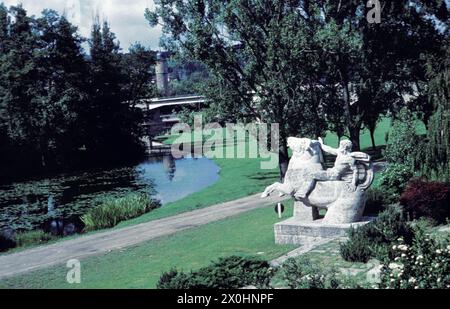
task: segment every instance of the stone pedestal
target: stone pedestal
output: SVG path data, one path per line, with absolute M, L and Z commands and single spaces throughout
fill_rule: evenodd
M 368 223 L 374 219 L 372 218 L 365 218 L 360 222 L 348 224 L 324 224 L 323 220 L 309 221 L 311 222 L 300 221 L 296 218 L 289 218 L 291 219 L 275 224 L 274 231 L 275 229 L 275 240 L 277 244 L 289 244 L 304 245 L 308 243 L 324 239 L 325 238 L 334 238 L 347 237 L 347 233 L 349 229 L 359 227 Z

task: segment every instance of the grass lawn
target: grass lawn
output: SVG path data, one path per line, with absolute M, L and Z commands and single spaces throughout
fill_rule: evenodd
M 155 288 L 161 273 L 170 269 L 175 266 L 179 269 L 187 271 L 201 268 L 208 265 L 213 260 L 231 255 L 250 256 L 259 256 L 263 259 L 271 260 L 294 249 L 294 246 L 285 246 L 275 245 L 273 229 L 273 224 L 279 221 L 272 207 L 256 210 L 228 219 L 210 224 L 191 230 L 144 243 L 138 246 L 96 257 L 92 257 L 81 261 L 81 267 L 82 285 L 69 285 L 66 281 L 67 268 L 63 265 L 42 270 L 0 281 L 0 288 Z M 292 214 L 292 203 L 288 204 L 283 221 Z

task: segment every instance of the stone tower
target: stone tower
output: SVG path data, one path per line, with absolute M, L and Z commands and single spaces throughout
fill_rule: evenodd
M 168 96 L 170 95 L 169 88 L 169 74 L 168 63 L 169 53 L 167 52 L 161 52 L 157 54 L 156 71 L 156 76 L 157 88 L 163 96 Z

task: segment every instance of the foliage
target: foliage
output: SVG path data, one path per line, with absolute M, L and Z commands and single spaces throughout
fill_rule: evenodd
M 381 273 L 381 281 L 380 288 L 409 289 L 450 289 L 450 238 L 447 236 L 445 240 L 439 240 L 427 235 L 420 227 L 416 231 L 412 245 L 405 243 L 403 239 L 400 239 L 393 244 L 392 251 L 392 257 L 384 262 Z
M 371 247 L 372 244 L 371 239 L 369 239 L 367 235 L 368 233 L 364 231 L 361 231 L 361 227 L 357 229 L 351 229 L 348 234 L 349 240 L 345 243 L 340 243 L 340 253 L 343 258 L 347 261 L 352 262 L 359 262 L 366 263 L 375 255 Z
M 139 43 L 134 43 L 129 49 L 128 53 L 121 55 L 121 63 L 120 65 L 123 71 L 125 81 L 122 86 L 122 90 L 125 94 L 131 106 L 133 106 L 141 99 L 151 98 L 156 96 L 156 88 L 152 83 L 153 73 L 151 69 L 155 65 L 156 57 L 156 53 L 146 48 Z
M 141 216 L 159 207 L 159 203 L 150 199 L 147 195 L 141 194 L 139 195 L 131 194 L 125 197 L 117 199 L 111 198 L 106 198 L 100 206 L 90 209 L 84 216 L 80 217 L 85 225 L 85 231 L 90 231 L 114 227 L 121 222 Z
M 353 262 L 361 262 L 366 263 L 370 258 L 375 257 L 381 260 L 392 255 L 391 250 L 392 243 L 396 241 L 399 237 L 403 237 L 406 243 L 410 244 L 413 237 L 413 231 L 402 208 L 401 207 L 392 205 L 382 213 L 372 222 L 349 232 L 349 240 L 341 245 L 341 255 L 345 260 Z
M 359 283 L 353 278 L 342 274 L 338 269 L 324 266 L 315 265 L 309 258 L 301 257 L 296 258 L 291 258 L 285 261 L 279 270 L 283 284 L 292 289 L 357 289 L 368 288 L 369 284 Z
M 251 285 L 256 286 L 261 288 L 268 287 L 271 279 L 273 275 L 273 271 L 268 262 L 253 258 L 246 258 L 235 256 L 225 258 L 221 258 L 209 266 L 188 274 L 173 269 L 163 274 L 162 275 L 157 286 L 158 289 L 236 289 Z
M 436 182 L 429 182 L 419 179 L 417 179 L 410 182 L 399 200 L 401 204 L 412 219 L 418 219 L 423 217 L 432 219 L 436 223 L 440 224 L 445 223 L 447 218 L 450 218 L 450 185 L 448 184 Z
M 387 167 L 381 174 L 379 181 L 379 189 L 384 195 L 384 199 L 388 204 L 397 203 L 401 195 L 405 189 L 409 181 L 414 175 L 410 168 L 403 164 L 390 163 Z
M 17 245 L 17 247 L 24 247 L 26 246 L 40 244 L 45 243 L 55 238 L 52 235 L 41 230 L 37 230 L 35 231 L 29 231 L 16 233 L 14 236 L 14 239 Z
M 378 214 L 387 208 L 390 203 L 391 202 L 386 200 L 386 192 L 378 187 L 373 186 L 367 190 L 366 193 L 366 198 L 365 215 L 367 216 L 372 215 L 376 215 Z
M 338 272 L 335 270 L 326 271 L 319 267 L 312 264 L 310 260 L 304 259 L 297 259 L 291 258 L 283 263 L 281 270 L 283 279 L 290 289 L 335 289 L 339 288 L 341 284 L 337 276 Z
M 9 233 L 3 232 L 5 231 L 0 231 L 0 252 L 3 252 L 16 247 L 16 243 Z
M 194 72 L 185 79 L 177 80 L 172 81 L 170 85 L 171 89 L 170 90 L 171 95 L 175 96 L 186 95 L 194 95 L 200 93 L 204 83 L 207 83 L 207 75 L 203 72 Z
M 446 181 L 450 181 L 450 126 L 449 73 L 450 50 L 447 43 L 444 47 L 444 55 L 440 58 L 434 57 L 430 58 L 427 72 L 430 79 L 428 86 L 428 99 L 433 106 L 433 114 L 430 119 L 427 136 L 428 137 L 427 150 L 425 154 L 425 158 L 421 165 L 422 172 L 429 178 L 434 178 Z
M 418 146 L 422 142 L 416 132 L 416 126 L 415 121 L 416 121 L 411 112 L 406 109 L 402 109 L 397 119 L 395 119 L 390 133 L 384 155 L 387 162 L 393 164 L 399 164 L 403 165 L 411 171 L 414 171 L 417 164 L 415 161 L 420 154 L 418 152 Z
M 91 53 L 88 58 L 82 46 L 86 40 L 79 35 L 78 29 L 63 16 L 52 10 L 44 10 L 41 17 L 28 16 L 27 12 L 21 5 L 8 8 L 2 4 L 0 10 L 0 139 L 3 148 L 0 154 L 1 181 L 28 176 L 40 175 L 44 173 L 129 162 L 143 154 L 141 139 L 142 134 L 141 125 L 142 116 L 140 111 L 122 102 L 134 101 L 136 96 L 142 95 L 140 84 L 148 84 L 151 77 L 147 75 L 133 74 L 137 66 L 141 71 L 151 66 L 152 59 L 139 56 L 147 52 L 137 47 L 131 50 L 128 57 L 118 52 L 120 48 L 106 22 L 100 27 L 97 21 L 93 28 L 91 42 Z

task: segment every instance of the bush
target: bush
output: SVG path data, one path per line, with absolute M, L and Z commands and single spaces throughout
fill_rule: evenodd
M 398 203 L 399 199 L 401 195 L 405 189 L 408 183 L 414 175 L 411 171 L 406 165 L 400 164 L 389 164 L 386 170 L 382 172 L 379 181 L 379 189 L 384 195 L 384 202 L 388 204 L 393 204 Z
M 333 268 L 329 269 L 320 267 L 312 263 L 309 259 L 302 257 L 298 258 L 291 258 L 284 262 L 280 270 L 282 278 L 287 286 L 292 289 L 356 289 L 367 288 L 369 284 L 362 285 L 356 282 L 354 278 L 347 277 L 340 275 L 339 271 Z
M 340 249 L 341 256 L 347 261 L 367 263 L 371 258 L 375 257 L 382 260 L 391 255 L 390 247 L 399 237 L 403 237 L 407 243 L 411 243 L 413 238 L 413 231 L 402 208 L 398 206 L 393 205 L 380 214 L 379 217 L 372 222 L 349 232 L 349 239 L 346 243 L 342 243 Z
M 425 234 L 424 230 L 419 228 L 415 234 L 413 244 L 410 246 L 401 239 L 393 245 L 393 255 L 391 259 L 385 261 L 382 266 L 380 288 L 407 289 L 450 289 L 450 240 L 448 236 L 444 241 L 438 241 L 430 236 Z
M 450 185 L 437 182 L 429 182 L 419 179 L 417 179 L 410 182 L 406 190 L 401 196 L 400 201 L 405 210 L 413 219 L 426 218 L 432 219 L 436 223 L 441 224 L 446 222 L 446 219 L 450 217 Z
M 138 217 L 155 209 L 161 206 L 159 202 L 152 200 L 146 195 L 131 194 L 123 198 L 115 199 L 109 198 L 104 200 L 100 206 L 90 210 L 80 218 L 85 225 L 85 231 L 90 231 L 113 227 L 123 221 L 129 220 Z
M 349 232 L 349 241 L 340 244 L 340 251 L 341 255 L 346 261 L 353 262 L 359 262 L 366 263 L 374 256 L 372 249 L 370 248 L 371 244 L 371 240 L 368 238 L 366 233 L 361 228 L 357 229 L 351 229 Z
M 340 287 L 340 283 L 337 277 L 337 270 L 332 270 L 326 271 L 312 264 L 310 260 L 303 258 L 295 259 L 290 257 L 282 266 L 281 270 L 283 279 L 290 289 L 336 289 Z
M 387 145 L 384 154 L 385 158 L 388 163 L 405 165 L 410 171 L 414 171 L 416 163 L 415 164 L 416 159 L 419 155 L 417 145 L 419 144 L 420 138 L 416 132 L 416 121 L 412 113 L 405 108 L 399 113 L 398 118 L 393 123 L 393 125 L 388 137 Z
M 268 262 L 257 259 L 232 256 L 233 257 L 223 258 L 209 266 L 201 269 L 195 272 L 186 273 L 180 272 L 175 269 L 161 275 L 157 289 L 236 289 L 252 285 L 260 288 L 264 288 L 268 287 L 273 276 L 273 271 Z
M 8 233 L 0 231 L 0 252 L 4 252 L 16 247 L 16 243 Z
M 28 231 L 24 232 L 20 232 L 16 234 L 15 233 L 14 239 L 18 247 L 22 247 L 32 245 L 40 244 L 45 243 L 53 239 L 54 237 L 50 234 L 43 231 Z
M 366 192 L 366 202 L 364 215 L 367 216 L 373 215 L 377 215 L 381 212 L 385 210 L 390 203 L 386 200 L 385 196 L 385 192 L 380 189 L 376 187 L 371 187 L 373 188 L 369 188 Z

